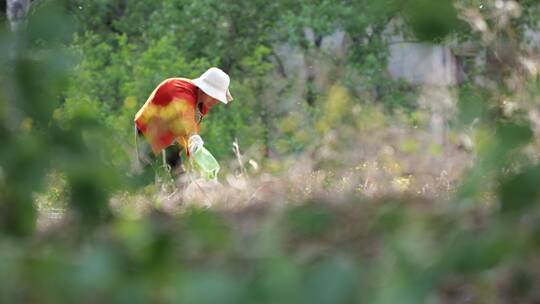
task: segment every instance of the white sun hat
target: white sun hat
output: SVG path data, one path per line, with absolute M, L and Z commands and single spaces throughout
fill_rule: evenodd
M 213 67 L 210 68 L 199 77 L 193 80 L 193 83 L 198 87 L 205 93 L 210 96 L 226 104 L 233 100 L 233 99 L 228 89 L 230 82 L 230 78 L 225 72 L 218 68 Z

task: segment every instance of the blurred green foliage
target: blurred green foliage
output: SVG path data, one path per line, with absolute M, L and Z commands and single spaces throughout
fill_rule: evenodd
M 426 202 L 422 197 L 368 198 L 349 192 L 337 202 L 330 198 L 296 202 L 291 196 L 281 201 L 228 210 L 191 208 L 175 215 L 156 209 L 137 219 L 113 213 L 109 204 L 112 195 L 121 190 L 133 191 L 137 181 L 130 174 L 130 141 L 132 117 L 155 85 L 168 76 L 196 77 L 210 65 L 221 65 L 233 75 L 232 90 L 238 101 L 212 111 L 203 133 L 210 149 L 225 159 L 235 136 L 247 146 L 263 143 L 269 148 L 281 143 L 283 155 L 321 144 L 329 133 L 339 130 L 335 145 L 347 144 L 346 139 L 361 131 L 368 133 L 392 123 L 385 115 L 387 109 L 405 109 L 416 126 L 423 121 L 414 110 L 412 89 L 388 79 L 384 71 L 386 52 L 381 35 L 392 16 L 406 14 L 411 19 L 408 25 L 420 40 L 438 41 L 462 28 L 451 2 L 413 1 L 405 11 L 397 1 L 212 1 L 42 1 L 31 10 L 26 28 L 13 33 L 4 26 L 0 33 L 0 297 L 2 303 L 347 303 L 456 303 L 462 295 L 474 303 L 516 303 L 538 302 L 538 256 L 540 247 L 539 166 L 525 151 L 535 145 L 535 131 L 525 112 L 505 116 L 496 102 L 519 92 L 511 86 L 485 88 L 471 81 L 459 87 L 459 125 L 463 128 L 476 127 L 476 160 L 449 202 Z M 274 43 L 284 42 L 299 46 L 308 57 L 320 46 L 306 44 L 303 27 L 309 27 L 321 37 L 338 28 L 350 33 L 355 46 L 347 56 L 347 66 L 357 72 L 367 90 L 379 92 L 374 100 L 364 101 L 349 90 L 354 82 L 348 76 L 300 111 L 277 110 L 279 98 L 288 99 L 288 92 L 270 96 L 263 89 L 275 81 Z M 44 195 L 69 215 L 66 222 L 45 232 L 36 228 L 36 203 Z M 401 149 L 408 153 L 423 153 L 414 139 L 404 139 Z M 524 85 L 537 102 L 538 79 L 523 79 Z M 523 11 L 538 9 L 538 3 L 523 1 Z M 487 202 L 480 199 L 490 188 L 495 199 Z M 431 153 L 439 153 L 440 146 L 432 145 Z M 532 14 L 522 14 L 528 24 Z

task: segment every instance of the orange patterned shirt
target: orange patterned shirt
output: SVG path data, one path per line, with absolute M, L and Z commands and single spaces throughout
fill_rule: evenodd
M 145 137 L 150 143 L 153 151 L 156 155 L 163 149 L 172 144 L 176 140 L 187 151 L 187 139 L 193 134 L 198 134 L 200 120 L 197 119 L 197 98 L 199 88 L 193 84 L 190 79 L 182 78 L 171 78 L 165 80 L 157 86 L 141 109 L 137 113 L 134 119 L 137 129 L 143 133 Z M 203 106 L 200 110 L 201 118 L 205 116 L 209 109 Z

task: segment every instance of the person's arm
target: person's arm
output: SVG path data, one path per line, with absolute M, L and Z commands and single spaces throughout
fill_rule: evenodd
M 190 154 L 189 142 L 192 135 L 199 135 L 199 127 L 196 120 L 196 96 L 186 87 L 186 83 L 181 79 L 172 79 L 168 87 L 168 93 L 172 101 L 168 107 L 170 110 L 167 115 L 171 125 L 171 129 L 179 146 L 186 151 L 186 154 L 189 158 Z
M 190 102 L 180 99 L 179 99 L 172 103 L 174 108 L 174 118 L 171 122 L 172 127 L 172 131 L 175 137 L 185 151 L 187 156 L 190 156 L 189 142 L 190 136 L 199 134 L 199 129 L 197 124 L 195 120 L 195 112 L 193 108 L 189 103 Z

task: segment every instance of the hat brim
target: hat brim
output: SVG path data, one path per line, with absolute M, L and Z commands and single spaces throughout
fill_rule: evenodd
M 213 98 L 214 98 L 225 104 L 226 104 L 233 99 L 228 89 L 226 93 L 217 90 L 211 86 L 206 84 L 204 81 L 199 78 L 197 78 L 193 80 L 193 83 L 205 93 Z
M 234 100 L 234 99 L 231 94 L 229 90 L 227 90 L 226 94 L 227 102 L 230 102 Z

